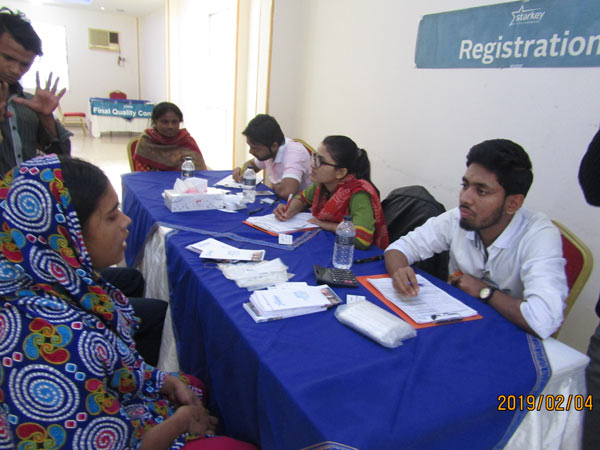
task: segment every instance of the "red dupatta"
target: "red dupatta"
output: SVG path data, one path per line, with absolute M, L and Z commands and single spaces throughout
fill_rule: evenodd
M 372 184 L 367 181 L 362 179 L 358 179 L 353 175 L 347 175 L 337 186 L 330 199 L 325 194 L 323 185 L 319 183 L 316 188 L 312 204 L 311 212 L 313 216 L 322 221 L 341 223 L 345 215 L 349 215 L 349 205 L 351 198 L 356 192 L 365 191 L 370 195 L 371 205 L 373 210 L 375 221 L 374 243 L 381 249 L 385 249 L 389 243 L 389 239 L 386 225 L 378 194 Z
M 162 136 L 154 128 L 147 128 L 138 141 L 133 159 L 140 167 L 147 166 L 152 170 L 180 170 L 181 164 L 186 156 L 191 156 L 197 170 L 205 170 L 206 166 L 201 151 L 193 138 L 186 129 L 180 129 L 178 133 L 175 137 L 169 138 Z

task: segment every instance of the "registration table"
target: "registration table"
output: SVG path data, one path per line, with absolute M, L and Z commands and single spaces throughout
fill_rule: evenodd
M 115 99 L 93 97 L 89 99 L 89 105 L 88 116 L 90 120 L 91 133 L 94 137 L 99 138 L 103 132 L 120 132 L 141 133 L 149 126 L 151 114 L 154 105 L 145 100 L 125 99 Z
M 183 247 L 211 236 L 243 249 L 265 248 L 268 261 L 280 257 L 296 280 L 315 284 L 312 264 L 330 266 L 334 235 L 323 230 L 292 250 L 277 245 L 277 239 L 241 223 L 248 215 L 245 211 L 234 213 L 215 211 L 169 213 L 159 193 L 172 186 L 177 173 L 159 173 L 136 173 L 123 176 L 123 210 L 134 219 L 126 253 L 130 265 L 146 246 L 146 239 L 159 223 L 177 231 L 167 235 L 163 254 L 145 255 L 152 258 L 155 265 L 162 265 L 166 256 L 172 318 L 181 370 L 201 377 L 210 388 L 209 407 L 220 416 L 226 434 L 256 443 L 263 449 L 340 448 L 377 449 L 410 449 L 579 448 L 582 414 L 573 403 L 568 411 L 553 411 L 557 393 L 584 400 L 585 388 L 582 374 L 588 358 L 551 338 L 542 342 L 524 333 L 487 305 L 449 285 L 431 277 L 431 281 L 478 311 L 484 319 L 419 329 L 416 336 L 395 349 L 384 348 L 337 322 L 332 311 L 256 324 L 241 306 L 251 294 L 223 277 L 214 264 L 201 261 L 198 256 Z M 352 266 L 356 275 L 372 275 L 386 272 L 382 261 Z M 357 289 L 334 289 L 343 300 L 347 294 L 363 295 L 379 306 L 387 308 L 362 286 Z M 550 399 L 540 410 L 527 412 L 527 396 Z M 226 172 L 200 172 L 211 184 L 224 176 Z M 356 258 L 382 253 L 377 248 L 356 254 Z M 501 395 L 510 400 L 502 405 Z

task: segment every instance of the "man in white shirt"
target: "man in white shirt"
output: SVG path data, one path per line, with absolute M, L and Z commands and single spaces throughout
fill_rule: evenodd
M 395 288 L 403 295 L 411 297 L 418 294 L 418 286 L 415 274 L 410 264 L 446 250 L 450 253 L 450 283 L 495 308 L 498 312 L 524 330 L 542 338 L 550 336 L 562 324 L 564 301 L 568 293 L 560 233 L 545 215 L 521 207 L 533 180 L 530 159 L 521 146 L 508 140 L 497 139 L 483 142 L 474 146 L 467 155 L 467 169 L 462 179 L 462 188 L 459 195 L 459 207 L 428 220 L 425 224 L 397 240 L 386 249 L 385 260 L 388 273 L 392 276 Z
M 311 160 L 309 151 L 301 144 L 285 137 L 278 123 L 273 117 L 266 114 L 259 114 L 250 121 L 243 133 L 250 148 L 250 152 L 254 158 L 247 161 L 240 167 L 233 170 L 233 177 L 235 181 L 241 182 L 245 170 L 249 167 L 253 168 L 256 172 L 267 168 L 269 181 L 278 197 L 287 199 L 289 195 L 299 193 L 310 184 Z

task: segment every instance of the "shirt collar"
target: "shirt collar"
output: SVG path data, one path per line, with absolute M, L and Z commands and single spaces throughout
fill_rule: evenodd
M 274 159 L 274 163 L 278 163 L 282 162 L 283 158 L 283 155 L 287 147 L 287 140 L 285 140 L 283 145 L 281 145 L 278 149 L 277 153 Z

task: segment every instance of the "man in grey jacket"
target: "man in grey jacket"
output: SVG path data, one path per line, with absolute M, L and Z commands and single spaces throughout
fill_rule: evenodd
M 45 87 L 40 87 L 39 76 L 36 76 L 36 89 L 34 95 L 25 93 L 19 82 L 23 75 L 28 72 L 36 57 L 42 55 L 41 40 L 31 25 L 20 12 L 14 13 L 7 8 L 1 8 L 0 13 L 0 153 L 0 176 L 13 167 L 41 153 L 70 154 L 70 133 L 53 117 L 53 113 L 65 92 L 65 88 L 57 92 L 58 78 L 52 83 L 52 73 L 48 78 Z

